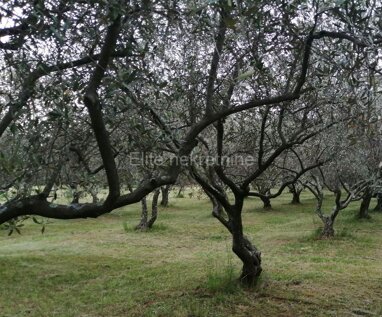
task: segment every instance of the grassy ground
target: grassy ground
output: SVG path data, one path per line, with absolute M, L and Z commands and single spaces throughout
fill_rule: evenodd
M 28 222 L 20 235 L 6 236 L 6 232 L 0 232 L 0 317 L 33 316 L 85 317 L 112 316 L 323 316 L 382 316 L 382 214 L 372 213 L 372 220 L 360 221 L 354 219 L 357 204 L 343 211 L 336 224 L 337 236 L 334 240 L 315 240 L 315 232 L 321 223 L 313 213 L 315 200 L 306 192 L 302 198 L 303 205 L 297 207 L 288 204 L 290 196 L 286 194 L 273 202 L 273 211 L 263 211 L 257 199 L 248 199 L 245 206 L 244 221 L 248 235 L 262 251 L 264 272 L 258 286 L 253 291 L 239 288 L 235 280 L 239 273 L 240 263 L 231 252 L 230 237 L 222 226 L 210 216 L 210 206 L 208 200 L 195 198 L 171 199 L 171 206 L 161 210 L 155 229 L 149 232 L 136 232 L 132 229 L 139 219 L 139 205 L 129 206 L 98 219 L 67 221 L 55 221 L 48 225 L 44 236 L 37 225 Z

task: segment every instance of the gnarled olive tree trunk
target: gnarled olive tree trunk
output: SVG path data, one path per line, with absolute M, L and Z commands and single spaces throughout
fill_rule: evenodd
M 301 204 L 301 202 L 300 198 L 302 190 L 293 190 L 295 191 L 291 191 L 292 195 L 292 199 L 291 204 Z
M 359 196 L 359 194 L 363 192 L 371 194 L 368 190 L 366 182 L 359 183 L 349 188 L 344 187 L 347 193 L 346 197 L 341 200 L 342 192 L 340 188 L 336 187 L 332 189 L 328 187 L 327 188 L 335 194 L 335 203 L 331 212 L 329 215 L 325 215 L 322 209 L 322 207 L 324 196 L 323 191 L 323 187 L 320 180 L 317 176 L 313 176 L 311 181 L 305 185 L 312 193 L 316 197 L 317 201 L 316 212 L 319 217 L 322 221 L 324 226 L 320 236 L 323 238 L 329 238 L 334 236 L 334 222 L 340 211 L 348 207 L 351 202 L 357 200 Z M 370 201 L 366 204 L 369 205 Z
M 324 217 L 320 219 L 323 221 L 323 226 L 324 224 L 321 234 L 321 238 L 329 238 L 334 237 L 335 232 L 334 227 L 334 222 L 336 217 L 330 216 L 324 216 Z
M 151 217 L 147 224 L 148 229 L 149 228 L 153 228 L 152 227 L 156 220 L 158 215 L 158 200 L 160 192 L 160 190 L 158 189 L 155 191 L 154 192 L 152 202 L 152 206 Z
M 238 214 L 234 216 L 231 220 L 232 236 L 232 249 L 235 254 L 239 257 L 243 264 L 242 271 L 240 276 L 240 280 L 243 285 L 249 286 L 253 286 L 256 282 L 261 273 L 262 269 L 261 264 L 261 252 L 257 250 L 257 249 L 243 233 L 242 221 L 241 216 L 241 211 L 233 211 Z
M 293 191 L 292 194 L 293 195 L 292 198 L 291 204 L 301 204 L 300 197 L 301 191 Z
M 369 208 L 371 201 L 372 197 L 372 193 L 370 189 L 367 189 L 365 193 L 363 199 L 362 199 L 358 215 L 358 218 L 363 219 L 367 219 L 371 218 L 368 212 L 369 212 Z
M 250 241 L 243 233 L 242 216 L 243 200 L 236 200 L 236 205 L 227 205 L 224 209 L 228 219 L 226 219 L 224 215 L 213 214 L 227 229 L 232 234 L 232 251 L 236 254 L 243 264 L 240 278 L 240 282 L 244 285 L 250 287 L 255 284 L 262 271 L 261 262 L 261 253 Z
M 143 230 L 147 229 L 148 212 L 147 203 L 147 197 L 143 197 L 141 201 L 141 218 L 140 223 L 134 228 L 137 230 Z
M 291 204 L 300 204 L 300 196 L 303 189 L 303 187 L 297 183 L 293 183 L 288 186 L 290 194 L 291 193 L 292 193 L 292 197 Z
M 171 187 L 171 185 L 164 185 L 166 186 L 162 186 L 161 189 L 162 198 L 160 204 L 161 206 L 166 207 L 168 206 L 169 202 L 169 194 Z
M 263 208 L 266 209 L 271 209 L 272 207 L 271 202 L 269 197 L 265 196 L 261 196 L 260 199 L 262 200 L 263 204 Z
M 141 202 L 141 218 L 140 222 L 135 228 L 136 230 L 140 230 L 144 231 L 151 228 L 155 222 L 157 218 L 158 212 L 158 200 L 160 193 L 160 189 L 158 189 L 154 191 L 152 203 L 151 217 L 149 220 L 148 217 L 147 196 L 142 199 Z

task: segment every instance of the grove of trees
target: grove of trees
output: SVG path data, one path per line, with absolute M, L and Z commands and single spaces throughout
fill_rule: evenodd
M 293 203 L 300 203 L 299 195 L 305 187 L 317 198 L 317 213 L 324 225 L 323 237 L 333 236 L 336 216 L 354 200 L 362 200 L 360 217 L 367 217 L 372 197 L 379 199 L 376 208 L 381 210 L 382 185 L 382 118 L 381 89 L 382 3 L 369 0 L 299 0 L 255 1 L 233 0 L 198 1 L 164 0 L 143 1 L 99 0 L 10 0 L 0 5 L 0 181 L 1 193 L 0 224 L 6 223 L 10 229 L 17 228 L 17 219 L 32 215 L 58 219 L 95 218 L 119 208 L 142 201 L 142 220 L 138 227 L 151 227 L 157 216 L 158 200 L 162 192 L 161 206 L 168 206 L 168 192 L 181 178 L 199 185 L 213 203 L 213 214 L 232 236 L 232 249 L 243 264 L 240 280 L 247 285 L 253 285 L 262 271 L 261 253 L 245 234 L 242 213 L 246 197 L 256 197 L 264 202 L 264 207 L 271 208 L 271 200 L 286 190 L 293 192 Z M 322 209 L 323 196 L 335 194 L 332 211 L 328 216 Z M 62 187 L 71 188 L 68 204 L 57 200 L 57 190 Z M 146 198 L 150 193 L 154 194 L 151 219 L 149 219 Z M 93 197 L 91 202 L 83 199 L 80 193 L 87 193 Z

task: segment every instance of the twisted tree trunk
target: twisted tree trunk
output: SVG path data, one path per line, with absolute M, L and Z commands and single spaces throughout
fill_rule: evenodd
M 372 198 L 372 194 L 370 190 L 367 190 L 362 200 L 360 207 L 360 209 L 358 214 L 358 218 L 363 219 L 367 219 L 371 218 L 368 212 L 369 210 L 370 203 Z
M 147 200 L 146 195 L 141 201 L 141 218 L 140 222 L 135 228 L 135 230 L 146 230 L 147 228 L 148 213 L 147 206 Z
M 164 185 L 166 186 L 162 186 L 161 189 L 162 197 L 160 205 L 164 207 L 167 207 L 169 203 L 169 194 L 171 186 L 172 185 Z
M 250 241 L 243 233 L 242 219 L 241 215 L 242 209 L 242 205 L 238 207 L 238 205 L 234 205 L 224 206 L 225 213 L 221 214 L 213 214 L 226 228 L 232 234 L 232 251 L 236 254 L 243 264 L 240 276 L 240 282 L 244 285 L 250 287 L 255 284 L 262 271 L 261 264 L 261 253 Z M 227 215 L 229 219 L 225 219 Z
M 157 218 L 158 212 L 158 199 L 160 194 L 160 190 L 158 188 L 154 193 L 152 203 L 152 208 L 151 217 L 147 224 L 148 229 L 149 228 L 153 228 L 152 227 L 155 222 Z
M 292 199 L 291 204 L 301 204 L 300 199 L 300 197 L 301 191 L 294 190 L 292 191 L 291 191 L 293 196 Z
M 134 229 L 144 231 L 151 228 L 155 222 L 157 218 L 158 212 L 158 200 L 160 193 L 160 189 L 157 189 L 154 191 L 152 203 L 151 217 L 149 220 L 148 217 L 147 196 L 142 199 L 141 202 L 142 207 L 140 223 Z
M 335 217 L 334 219 L 330 216 L 326 216 L 322 218 L 324 226 L 323 229 L 321 233 L 321 238 L 330 238 L 334 237 L 335 232 L 334 227 L 334 223 Z
M 270 198 L 265 196 L 262 196 L 260 197 L 263 203 L 263 208 L 266 209 L 270 209 L 272 208 Z
M 250 242 L 248 238 L 244 236 L 243 232 L 242 221 L 240 213 L 238 216 L 237 214 L 231 219 L 232 239 L 233 237 L 232 248 L 233 252 L 239 257 L 243 264 L 242 271 L 240 277 L 240 281 L 243 285 L 251 287 L 255 284 L 262 271 L 261 264 L 261 254 L 254 245 Z

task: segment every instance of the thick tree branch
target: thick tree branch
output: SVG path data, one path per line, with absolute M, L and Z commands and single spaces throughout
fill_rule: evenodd
M 114 158 L 113 150 L 110 142 L 109 135 L 106 129 L 100 103 L 97 92 L 105 73 L 115 47 L 120 30 L 121 24 L 121 17 L 118 17 L 108 28 L 104 44 L 102 48 L 99 61 L 93 73 L 87 88 L 84 98 L 85 107 L 87 107 L 96 139 L 105 169 L 109 188 L 109 193 L 105 201 L 104 205 L 111 207 L 115 201 L 120 195 L 120 189 L 119 178 Z
M 208 117 L 213 111 L 213 101 L 214 87 L 217 76 L 217 72 L 220 58 L 223 48 L 225 37 L 226 30 L 225 15 L 224 11 L 221 12 L 220 20 L 218 28 L 218 33 L 215 39 L 215 47 L 213 55 L 209 72 L 207 87 L 206 94 L 206 116 Z
M 235 195 L 237 195 L 240 191 L 240 190 L 232 180 L 225 174 L 222 166 L 223 162 L 222 163 L 223 155 L 223 150 L 224 128 L 224 124 L 222 120 L 220 120 L 216 123 L 215 127 L 217 132 L 217 165 L 214 166 L 214 170 L 221 180 L 224 183 L 230 188 Z

